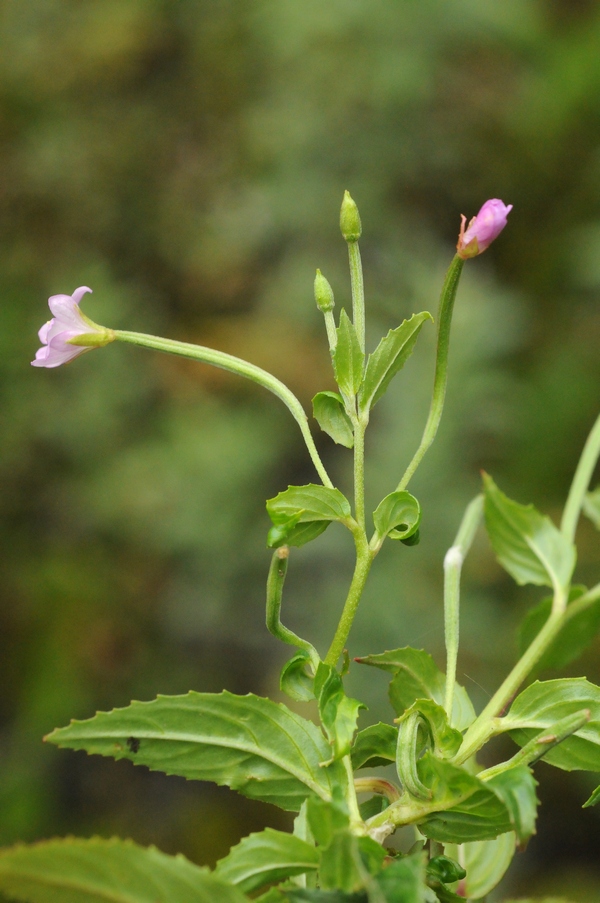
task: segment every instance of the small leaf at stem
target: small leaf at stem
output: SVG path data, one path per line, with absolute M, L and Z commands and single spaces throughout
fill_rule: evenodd
M 460 890 L 462 895 L 470 900 L 478 900 L 483 898 L 494 889 L 504 876 L 514 856 L 516 848 L 516 839 L 513 832 L 507 832 L 491 840 L 464 843 L 459 846 L 452 844 L 445 844 L 446 853 L 455 858 L 459 856 L 464 864 L 467 876 L 461 881 Z
M 291 834 L 267 828 L 263 832 L 251 834 L 230 850 L 229 854 L 217 863 L 215 873 L 222 880 L 238 887 L 245 892 L 252 892 L 272 882 L 280 881 L 285 878 L 316 870 L 319 863 L 319 854 L 314 846 Z
M 539 513 L 533 505 L 522 505 L 511 500 L 499 490 L 492 478 L 483 474 L 485 501 L 484 507 L 486 527 L 493 547 L 499 562 L 520 585 L 531 583 L 564 589 L 568 585 L 575 565 L 576 555 L 575 549 L 548 517 Z
M 539 801 L 536 795 L 537 784 L 528 766 L 521 765 L 494 776 L 487 782 L 501 798 L 508 809 L 513 829 L 516 835 L 520 846 L 524 846 L 535 832 L 535 828 Z
M 421 517 L 421 509 L 418 500 L 406 490 L 394 492 L 385 497 L 378 506 L 373 515 L 373 520 L 377 533 L 380 538 L 387 536 L 392 539 L 401 540 L 406 540 L 415 534 L 419 528 Z
M 348 397 L 353 397 L 357 392 L 362 382 L 364 365 L 364 353 L 361 349 L 355 328 L 344 309 L 341 310 L 340 323 L 337 329 L 337 344 L 332 356 L 336 380 L 341 391 Z
M 166 855 L 153 847 L 143 848 L 128 840 L 92 838 L 88 840 L 68 838 L 6 848 L 0 851 L 0 890 L 11 898 L 36 903 L 61 903 L 75 900 L 90 903 L 150 903 L 159 899 L 175 900 L 179 903 L 247 903 L 248 898 L 237 888 L 204 869 L 194 865 L 181 855 L 174 857 Z
M 85 750 L 89 753 L 129 759 L 135 763 L 191 779 L 213 781 L 220 785 L 226 785 L 248 797 L 272 803 L 286 810 L 297 811 L 311 791 L 326 799 L 330 799 L 335 787 L 346 784 L 345 772 L 340 764 L 325 768 L 320 765 L 328 757 L 329 747 L 319 729 L 309 721 L 292 712 L 283 705 L 254 695 L 236 696 L 225 691 L 220 694 L 191 692 L 181 696 L 160 696 L 152 702 L 133 702 L 129 707 L 101 713 L 86 721 L 74 721 L 67 727 L 55 730 L 45 739 L 59 746 Z
M 299 650 L 283 667 L 280 677 L 280 689 L 294 701 L 303 702 L 307 702 L 315 699 L 314 690 L 314 678 L 308 674 L 306 668 L 310 665 L 311 659 L 310 654 L 304 650 Z
M 290 486 L 266 503 L 267 511 L 274 524 L 287 524 L 290 518 L 298 517 L 298 524 L 319 521 L 342 521 L 351 516 L 350 503 L 338 489 L 312 484 L 301 486 Z
M 586 608 L 566 621 L 558 636 L 548 648 L 536 666 L 537 672 L 550 668 L 562 668 L 580 656 L 593 640 L 600 630 L 600 599 L 592 603 Z M 528 612 L 519 630 L 519 649 L 521 656 L 533 641 L 548 619 L 552 608 L 552 597 L 547 597 Z M 577 585 L 570 588 L 568 604 L 570 604 L 586 592 L 586 587 Z
M 369 411 L 384 394 L 393 378 L 405 364 L 412 352 L 420 331 L 426 320 L 434 320 L 429 312 L 421 312 L 404 321 L 398 328 L 389 331 L 372 354 L 368 357 L 364 380 L 359 393 L 359 405 L 361 412 Z
M 506 729 L 519 746 L 523 746 L 542 729 L 549 729 L 549 736 L 552 736 L 552 727 L 560 720 L 588 709 L 591 717 L 578 731 L 547 752 L 543 759 L 550 764 L 567 771 L 577 770 L 600 771 L 600 688 L 583 678 L 567 678 L 533 683 L 516 697 L 505 719 Z
M 442 758 L 449 758 L 455 755 L 462 743 L 462 733 L 449 725 L 445 709 L 431 699 L 419 699 L 408 708 L 398 720 L 400 724 L 413 713 L 418 712 L 427 726 L 430 736 L 430 740 L 433 745 L 435 755 Z
M 312 400 L 313 414 L 322 430 L 326 433 L 337 443 L 351 449 L 354 444 L 354 437 L 352 424 L 345 410 L 343 399 L 339 394 L 328 391 L 318 392 Z
M 351 751 L 352 763 L 354 770 L 367 767 L 372 768 L 390 764 L 395 761 L 398 729 L 390 725 L 381 722 L 360 731 L 357 735 Z
M 341 678 L 335 668 L 322 662 L 318 667 L 314 684 L 322 725 L 329 739 L 333 753 L 332 760 L 337 760 L 342 758 L 350 752 L 352 741 L 356 728 L 359 710 L 366 707 L 358 701 L 347 696 L 344 691 Z
M 422 650 L 417 650 L 410 647 L 403 648 L 369 656 L 357 658 L 357 662 L 373 666 L 388 671 L 394 676 L 389 689 L 390 700 L 397 715 L 401 715 L 418 699 L 430 698 L 440 705 L 444 704 L 445 688 L 445 675 L 436 666 L 431 655 Z M 475 719 L 475 711 L 466 691 L 463 687 L 456 685 L 451 722 L 451 726 L 461 731 L 467 728 Z

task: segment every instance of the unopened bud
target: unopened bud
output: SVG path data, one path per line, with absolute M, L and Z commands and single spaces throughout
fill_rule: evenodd
M 482 207 L 476 217 L 472 218 L 466 228 L 466 217 L 461 216 L 461 228 L 457 248 L 458 255 L 464 259 L 476 256 L 484 252 L 505 227 L 508 215 L 512 209 L 512 205 L 506 205 L 499 199 L 490 199 Z
M 350 243 L 358 241 L 362 232 L 362 227 L 359 212 L 357 206 L 347 190 L 345 191 L 340 214 L 340 226 L 342 234 L 346 241 Z
M 319 309 L 324 313 L 332 310 L 335 306 L 333 290 L 327 279 L 322 275 L 321 271 L 317 268 L 314 284 L 314 295 L 316 303 Z

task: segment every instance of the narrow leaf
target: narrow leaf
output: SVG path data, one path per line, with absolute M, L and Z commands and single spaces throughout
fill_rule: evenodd
M 390 764 L 395 761 L 398 731 L 396 727 L 381 722 L 360 731 L 357 735 L 351 751 L 352 765 L 354 770 L 367 767 L 372 768 Z
M 414 315 L 395 329 L 389 331 L 372 354 L 368 358 L 364 381 L 360 391 L 359 404 L 361 411 L 368 411 L 383 395 L 392 379 L 405 364 L 412 352 L 420 331 L 425 321 L 433 319 L 428 312 L 422 312 Z
M 407 490 L 392 492 L 381 501 L 373 515 L 374 524 L 379 537 L 388 536 L 393 539 L 404 540 L 414 535 L 419 528 L 421 517 L 420 503 Z
M 525 766 L 518 766 L 498 774 L 487 782 L 504 802 L 509 812 L 513 829 L 517 837 L 519 845 L 523 846 L 535 832 L 535 828 L 539 801 L 536 795 L 536 788 L 537 784 L 529 768 Z
M 29 846 L 21 845 L 0 851 L 0 891 L 10 897 L 30 903 L 155 903 L 159 900 L 169 903 L 244 903 L 248 898 L 239 890 L 209 872 L 194 865 L 181 855 L 170 857 L 153 847 L 143 848 L 130 841 L 69 838 L 42 842 Z
M 221 694 L 197 693 L 171 697 L 161 696 L 150 702 L 134 702 L 128 707 L 98 714 L 87 721 L 74 721 L 67 727 L 56 730 L 45 739 L 59 746 L 85 750 L 89 753 L 128 759 L 136 763 L 191 779 L 208 780 L 234 788 L 247 797 L 272 803 L 288 810 L 297 811 L 311 791 L 329 800 L 334 784 L 346 781 L 339 766 L 324 769 L 320 763 L 329 756 L 329 748 L 318 727 L 281 705 L 254 695 L 236 696 L 225 691 Z
M 445 851 L 452 857 L 460 857 L 467 873 L 460 886 L 461 894 L 470 900 L 478 900 L 483 898 L 494 889 L 504 876 L 514 856 L 516 848 L 516 839 L 513 832 L 507 832 L 491 840 L 465 843 L 459 846 L 453 845 L 445 845 Z
M 389 690 L 390 700 L 397 715 L 401 715 L 418 699 L 430 698 L 440 705 L 444 704 L 445 688 L 445 675 L 436 666 L 431 656 L 423 650 L 417 650 L 409 647 L 399 649 L 355 659 L 357 662 L 373 666 L 387 671 L 394 675 Z M 465 730 L 475 719 L 474 709 L 466 691 L 462 686 L 456 685 L 454 697 L 451 725 L 458 730 Z
M 600 599 L 585 609 L 567 620 L 559 635 L 546 651 L 536 667 L 537 671 L 553 668 L 562 668 L 579 657 L 592 642 L 600 630 Z M 533 641 L 549 617 L 552 607 L 552 598 L 547 597 L 527 613 L 519 631 L 519 647 L 521 656 Z M 587 590 L 582 586 L 572 586 L 569 595 L 569 605 Z
M 215 873 L 220 878 L 246 892 L 254 891 L 272 882 L 311 871 L 316 871 L 319 861 L 319 854 L 314 846 L 292 834 L 266 828 L 263 832 L 251 834 L 231 849 L 228 855 L 217 863 Z
M 600 801 L 600 785 L 594 791 L 589 798 L 583 805 L 582 808 L 586 808 L 594 806 Z
M 274 525 L 285 523 L 291 518 L 298 516 L 297 524 L 319 521 L 342 521 L 351 516 L 350 504 L 343 494 L 337 489 L 314 484 L 310 484 L 302 486 L 291 486 L 266 503 L 267 511 Z
M 528 583 L 564 588 L 568 585 L 575 565 L 576 553 L 574 548 L 548 517 L 542 515 L 531 505 L 521 505 L 511 500 L 499 490 L 492 478 L 484 474 L 485 503 L 484 507 L 486 526 L 493 548 L 500 563 L 521 586 Z
M 542 729 L 548 729 L 551 736 L 553 726 L 560 720 L 588 709 L 591 718 L 577 732 L 547 752 L 544 757 L 545 761 L 566 771 L 577 770 L 600 771 L 600 688 L 581 677 L 540 682 L 536 681 L 524 690 L 514 701 L 504 721 L 505 727 L 519 746 L 523 746 Z
M 322 430 L 330 436 L 335 442 L 351 449 L 354 444 L 354 435 L 351 421 L 345 410 L 343 400 L 339 394 L 327 391 L 317 393 L 312 401 L 313 414 Z
M 340 324 L 337 330 L 337 344 L 332 356 L 336 380 L 340 389 L 346 395 L 352 398 L 357 392 L 363 379 L 364 357 L 355 329 L 344 309 L 342 309 L 340 317 Z

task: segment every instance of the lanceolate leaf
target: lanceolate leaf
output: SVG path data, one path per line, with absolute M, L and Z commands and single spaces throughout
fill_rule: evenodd
M 267 828 L 263 832 L 252 834 L 231 849 L 229 854 L 217 863 L 215 874 L 224 881 L 237 886 L 245 892 L 250 892 L 258 889 L 269 883 L 282 880 L 287 877 L 293 876 L 316 870 L 319 862 L 319 854 L 314 846 L 294 835 Z
M 492 778 L 487 782 L 504 802 L 509 812 L 513 829 L 521 846 L 525 844 L 534 833 L 537 815 L 537 807 L 539 803 L 536 794 L 536 788 L 537 784 L 529 768 L 525 766 L 517 766 Z
M 329 800 L 335 782 L 344 782 L 341 766 L 321 767 L 320 763 L 329 757 L 329 746 L 317 727 L 280 704 L 252 695 L 236 696 L 225 691 L 221 694 L 195 693 L 175 697 L 160 696 L 152 702 L 134 702 L 128 707 L 98 714 L 87 721 L 74 721 L 67 727 L 56 730 L 45 739 L 60 746 L 118 758 L 127 758 L 136 763 L 190 779 L 209 780 L 235 789 L 248 797 L 272 803 L 288 810 L 297 811 L 311 791 Z
M 367 767 L 372 768 L 395 762 L 398 731 L 396 727 L 381 722 L 360 731 L 357 735 L 351 751 L 352 763 L 354 770 Z
M 491 787 L 463 769 L 441 761 L 427 753 L 418 763 L 419 777 L 423 784 L 431 790 L 432 796 L 431 806 L 436 809 L 418 823 L 419 830 L 429 838 L 446 843 L 450 842 L 459 843 L 474 840 L 491 839 L 510 830 L 512 826 L 507 807 Z
M 156 903 L 160 900 L 166 903 L 247 903 L 248 898 L 238 889 L 191 863 L 182 856 L 170 857 L 153 847 L 141 848 L 130 841 L 68 838 L 43 842 L 28 846 L 18 846 L 0 851 L 0 891 L 10 897 L 30 903 Z
M 314 416 L 322 430 L 330 436 L 335 442 L 351 449 L 354 444 L 354 437 L 352 424 L 345 410 L 343 401 L 339 394 L 328 391 L 317 393 L 312 401 Z
M 517 697 L 504 721 L 506 730 L 510 730 L 513 739 L 522 747 L 541 729 L 548 728 L 550 734 L 553 725 L 561 719 L 585 710 L 590 711 L 590 720 L 572 736 L 550 750 L 544 757 L 545 761 L 567 771 L 576 770 L 600 771 L 600 688 L 582 678 L 535 681 Z
M 333 355 L 333 361 L 336 380 L 342 392 L 348 396 L 354 396 L 360 387 L 363 378 L 364 354 L 360 347 L 356 331 L 346 312 L 342 309 L 340 317 L 340 322 L 337 332 L 337 343 Z
M 368 358 L 364 381 L 359 394 L 359 404 L 362 411 L 367 411 L 380 399 L 385 392 L 391 380 L 404 365 L 412 352 L 421 328 L 427 319 L 432 320 L 431 316 L 427 311 L 412 315 L 409 321 L 404 321 L 398 328 L 391 330 L 381 341 L 376 349 Z
M 402 715 L 416 700 L 430 698 L 440 705 L 444 704 L 445 686 L 445 676 L 436 666 L 431 655 L 422 650 L 417 650 L 409 647 L 355 659 L 357 662 L 373 666 L 387 671 L 394 675 L 389 691 L 391 703 L 398 715 Z M 451 723 L 454 728 L 461 731 L 467 728 L 475 718 L 473 706 L 464 688 L 456 684 Z
M 469 900 L 478 900 L 484 897 L 496 887 L 506 872 L 515 854 L 516 840 L 514 832 L 507 832 L 492 840 L 466 843 L 460 846 L 460 857 L 467 873 L 460 886 L 461 893 Z M 459 856 L 457 845 L 446 845 L 445 850 L 448 855 L 454 858 Z
M 382 500 L 373 515 L 374 524 L 379 536 L 384 538 L 387 534 L 390 538 L 401 540 L 409 538 L 418 530 L 421 519 L 421 509 L 418 500 L 408 492 L 404 490 L 391 493 Z
M 563 588 L 568 585 L 574 568 L 576 555 L 574 546 L 569 542 L 548 517 L 542 515 L 531 505 L 524 506 L 511 500 L 498 489 L 491 477 L 484 475 L 486 528 L 498 560 L 519 585 L 531 583 Z
M 596 600 L 585 609 L 567 620 L 559 635 L 543 655 L 536 668 L 538 672 L 548 668 L 562 668 L 579 657 L 592 642 L 600 630 L 600 600 Z M 552 607 L 552 598 L 547 597 L 527 613 L 519 631 L 519 646 L 521 655 L 524 653 L 546 622 Z M 573 586 L 569 594 L 569 604 L 581 596 L 587 589 L 582 586 Z
M 343 494 L 337 489 L 314 484 L 309 484 L 304 486 L 291 486 L 266 503 L 268 514 L 274 524 L 286 523 L 288 519 L 299 515 L 297 524 L 319 521 L 341 521 L 351 516 L 350 504 Z
M 584 803 L 582 808 L 587 808 L 596 805 L 600 800 L 600 785 L 594 791 L 586 802 Z

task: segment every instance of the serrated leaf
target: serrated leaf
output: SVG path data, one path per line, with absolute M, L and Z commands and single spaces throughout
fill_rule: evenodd
M 426 320 L 434 320 L 428 312 L 421 312 L 404 321 L 398 328 L 389 331 L 372 354 L 368 358 L 363 385 L 360 390 L 359 399 L 359 406 L 362 411 L 368 411 L 383 395 L 392 379 L 405 364 L 412 352 L 421 328 Z
M 600 771 L 600 688 L 582 678 L 568 678 L 533 683 L 517 696 L 504 720 L 505 728 L 518 745 L 523 746 L 542 729 L 549 729 L 561 719 L 585 710 L 590 711 L 590 720 L 574 734 L 547 752 L 543 758 L 546 762 L 567 771 L 577 770 Z
M 320 718 L 331 745 L 334 760 L 341 759 L 350 752 L 352 741 L 356 728 L 359 710 L 366 707 L 360 702 L 345 695 L 341 678 L 336 669 L 331 666 L 321 662 L 315 675 L 314 688 L 318 702 Z
M 419 777 L 424 786 L 430 789 L 432 796 L 430 805 L 436 809 L 417 823 L 420 831 L 429 838 L 444 843 L 462 843 L 467 841 L 491 839 L 510 830 L 512 826 L 506 805 L 489 785 L 460 768 L 426 753 L 417 764 Z
M 431 656 L 423 650 L 417 650 L 409 647 L 398 649 L 379 654 L 356 658 L 357 662 L 373 666 L 387 671 L 394 675 L 389 690 L 390 700 L 397 715 L 401 716 L 417 699 L 431 698 L 440 705 L 444 704 L 445 690 L 445 675 L 436 666 Z M 458 730 L 465 730 L 475 720 L 475 711 L 466 691 L 463 687 L 457 684 L 455 688 L 451 725 Z
M 399 720 L 399 726 L 406 719 L 410 717 L 414 712 L 418 712 L 426 722 L 428 727 L 435 754 L 444 758 L 449 758 L 455 755 L 462 743 L 462 734 L 449 725 L 445 709 L 431 699 L 419 699 L 405 711 Z
M 304 650 L 299 650 L 283 667 L 280 677 L 280 689 L 293 700 L 301 702 L 307 702 L 314 699 L 314 678 L 309 675 L 306 670 L 311 661 L 310 654 Z
M 391 539 L 404 540 L 414 535 L 419 528 L 421 517 L 421 509 L 418 500 L 409 492 L 403 490 L 391 493 L 381 501 L 373 515 L 373 520 L 378 536 L 382 538 L 388 535 Z
M 367 767 L 372 768 L 377 767 L 395 762 L 398 731 L 396 727 L 381 722 L 360 731 L 357 735 L 351 751 L 352 766 L 354 770 Z
M 537 672 L 549 668 L 562 668 L 580 656 L 591 643 L 600 630 L 600 600 L 596 600 L 584 610 L 576 614 L 566 621 L 558 636 L 546 651 L 536 666 Z M 552 607 L 552 598 L 547 597 L 527 613 L 519 631 L 519 647 L 521 656 L 533 641 L 549 617 Z M 569 605 L 586 592 L 586 588 L 582 586 L 572 586 L 569 595 Z
M 461 893 L 470 900 L 477 900 L 483 898 L 494 889 L 504 876 L 514 856 L 516 848 L 516 838 L 513 832 L 507 832 L 491 840 L 466 843 L 459 846 L 453 845 L 445 845 L 445 851 L 451 856 L 455 858 L 459 856 L 465 867 L 467 873 L 461 884 Z
M 340 317 L 340 324 L 336 331 L 337 335 L 337 343 L 332 355 L 336 380 L 341 391 L 350 398 L 356 394 L 362 382 L 364 366 L 364 353 L 361 349 L 355 328 L 343 308 Z
M 346 412 L 343 400 L 339 394 L 327 391 L 317 393 L 312 400 L 313 414 L 322 430 L 326 433 L 337 443 L 351 449 L 354 444 L 354 435 L 351 421 Z
M 143 848 L 130 841 L 68 838 L 41 842 L 29 846 L 21 845 L 0 851 L 0 891 L 10 897 L 30 903 L 155 903 L 159 900 L 172 903 L 247 903 L 248 898 L 239 890 L 190 862 L 182 856 L 168 856 L 153 847 Z
M 583 804 L 582 808 L 586 808 L 594 806 L 600 801 L 600 785 L 593 792 L 586 802 Z
M 538 802 L 536 794 L 537 783 L 528 767 L 523 765 L 512 768 L 493 777 L 487 782 L 504 802 L 508 810 L 513 828 L 520 846 L 524 845 L 535 832 Z
M 485 500 L 484 507 L 486 527 L 496 555 L 500 563 L 520 586 L 530 583 L 564 589 L 569 583 L 575 564 L 576 556 L 575 547 L 569 542 L 548 517 L 538 512 L 533 505 L 522 505 L 511 500 L 499 489 L 489 475 L 483 474 Z
M 252 892 L 270 883 L 311 871 L 316 871 L 319 863 L 319 854 L 314 846 L 292 834 L 266 828 L 263 832 L 251 834 L 230 850 L 229 854 L 217 863 L 215 873 L 221 879 L 240 888 L 243 892 Z
M 45 739 L 59 746 L 85 750 L 89 753 L 127 759 L 150 768 L 190 779 L 207 780 L 230 787 L 248 797 L 272 803 L 288 810 L 297 811 L 311 791 L 328 800 L 337 782 L 346 783 L 340 765 L 324 768 L 319 764 L 328 757 L 329 747 L 317 727 L 280 704 L 252 695 L 236 696 L 226 691 L 220 694 L 190 692 L 186 696 L 160 696 L 152 702 L 134 702 L 128 707 L 98 714 L 87 721 L 72 721 L 69 726 L 54 731 Z
M 586 494 L 584 498 L 582 509 L 585 515 L 590 519 L 597 529 L 600 529 L 600 485 L 594 490 Z
M 267 511 L 274 524 L 286 524 L 290 518 L 298 517 L 297 524 L 321 521 L 343 521 L 351 516 L 350 504 L 343 494 L 337 489 L 315 484 L 309 484 L 302 486 L 292 486 L 266 502 Z

